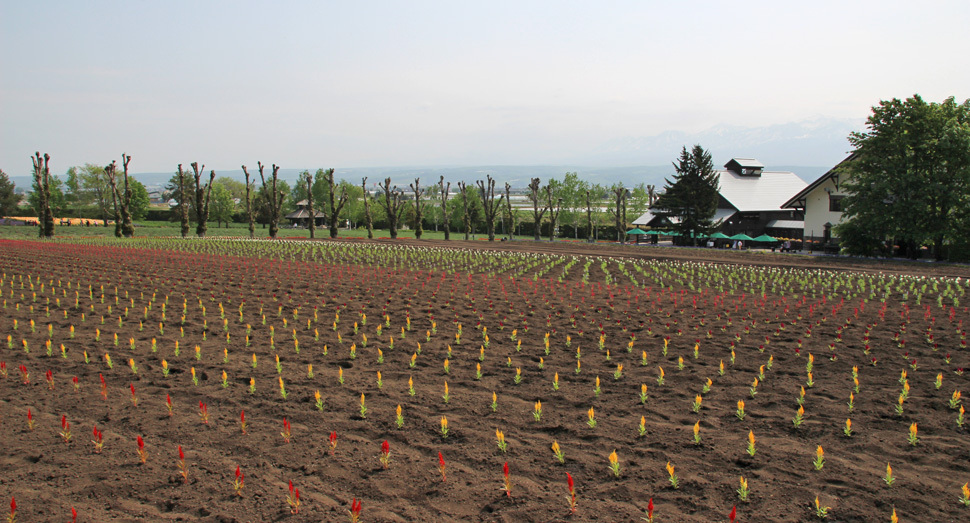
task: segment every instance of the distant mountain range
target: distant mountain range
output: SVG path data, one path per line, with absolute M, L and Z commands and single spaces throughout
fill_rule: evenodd
M 365 176 L 372 187 L 388 176 L 399 187 L 405 187 L 419 177 L 424 185 L 434 184 L 442 176 L 454 186 L 461 180 L 470 183 L 489 175 L 497 180 L 497 187 L 503 187 L 506 182 L 517 188 L 526 187 L 531 178 L 561 178 L 565 172 L 576 172 L 587 181 L 608 186 L 620 182 L 627 186 L 643 183 L 663 186 L 665 177 L 673 175 L 672 161 L 676 160 L 681 148 L 699 144 L 710 151 L 718 169 L 732 157 L 756 158 L 764 164 L 767 170 L 792 171 L 807 182 L 813 181 L 843 159 L 850 149 L 847 138 L 850 132 L 863 128 L 863 121 L 844 119 L 817 119 L 806 121 L 758 127 L 720 125 L 698 133 L 671 131 L 648 137 L 631 137 L 607 141 L 558 165 L 409 166 L 336 168 L 336 177 L 357 183 Z M 134 173 L 136 178 L 148 187 L 166 185 L 173 173 Z M 280 178 L 290 183 L 296 180 L 303 168 L 280 169 Z M 32 182 L 29 176 L 10 176 L 18 188 L 28 188 Z M 240 180 L 244 179 L 243 171 L 237 170 L 216 171 L 217 177 L 226 176 Z M 313 172 L 320 166 L 307 166 Z

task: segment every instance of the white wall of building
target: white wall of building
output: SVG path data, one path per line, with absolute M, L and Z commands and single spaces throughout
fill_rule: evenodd
M 842 213 L 829 210 L 830 195 L 843 196 L 847 194 L 844 190 L 839 190 L 832 178 L 827 178 L 824 182 L 809 193 L 806 197 L 804 236 L 820 237 L 824 235 L 825 224 L 830 223 L 834 226 L 841 222 Z M 845 180 L 844 174 L 841 181 Z

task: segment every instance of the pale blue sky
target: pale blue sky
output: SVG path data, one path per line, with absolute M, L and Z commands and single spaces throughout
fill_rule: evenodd
M 696 132 L 721 124 L 760 126 L 819 118 L 864 118 L 878 100 L 921 93 L 927 100 L 970 97 L 969 38 L 970 2 L 824 1 L 801 2 L 601 1 L 378 2 L 30 1 L 0 0 L 0 168 L 13 175 L 27 175 L 34 150 L 51 153 L 56 173 L 86 162 L 105 164 L 128 152 L 135 172 L 172 171 L 177 163 L 202 162 L 216 170 L 273 162 L 285 167 L 563 163 L 616 138 L 652 136 L 670 130 Z

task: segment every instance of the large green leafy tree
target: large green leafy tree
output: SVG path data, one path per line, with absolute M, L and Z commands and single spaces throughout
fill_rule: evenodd
M 710 154 L 699 145 L 695 145 L 690 152 L 683 146 L 678 163 L 674 164 L 676 172 L 672 180 L 665 178 L 665 191 L 656 204 L 660 215 L 670 218 L 680 218 L 674 227 L 690 245 L 696 245 L 697 236 L 712 233 L 718 224 L 713 222 L 719 198 L 719 181 Z
M 11 215 L 16 211 L 20 198 L 14 193 L 15 185 L 9 178 L 7 174 L 0 170 L 0 218 Z
M 893 238 L 902 245 L 909 256 L 915 256 L 923 245 L 933 245 L 936 259 L 944 259 L 944 244 L 966 241 L 966 233 L 960 218 L 968 214 L 970 187 L 970 99 L 958 104 L 952 97 L 939 104 L 925 102 L 918 94 L 905 100 L 891 99 L 873 107 L 864 131 L 852 133 L 848 139 L 855 150 L 855 157 L 844 166 L 849 175 L 843 186 L 848 195 L 842 202 L 844 222 L 836 231 L 848 252 L 872 255 L 874 247 L 887 238 Z
M 213 185 L 211 194 L 210 219 L 218 223 L 224 223 L 226 228 L 231 220 L 235 211 L 235 203 L 232 192 L 222 183 L 217 179 Z
M 130 202 L 129 211 L 133 220 L 144 220 L 147 216 L 148 210 L 150 206 L 150 198 L 147 189 L 143 184 L 132 177 L 129 177 L 130 189 L 132 194 Z

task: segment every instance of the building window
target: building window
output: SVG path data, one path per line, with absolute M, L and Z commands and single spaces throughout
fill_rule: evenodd
M 829 212 L 842 212 L 842 199 L 845 197 L 842 195 L 835 195 L 829 194 Z

